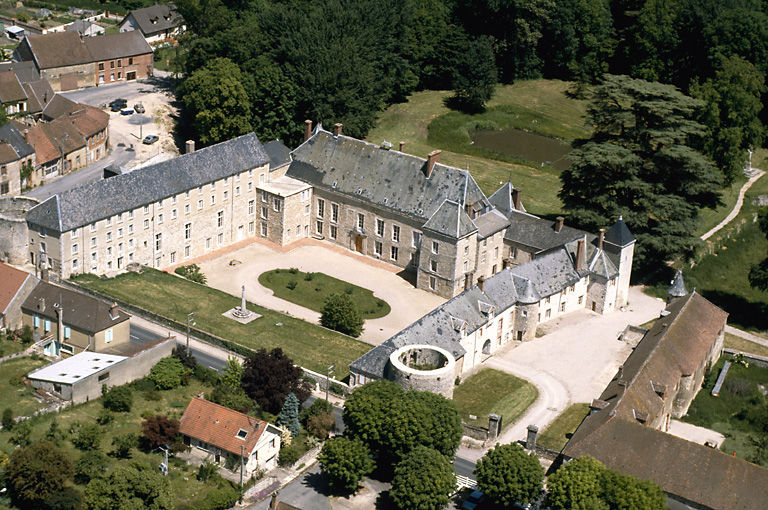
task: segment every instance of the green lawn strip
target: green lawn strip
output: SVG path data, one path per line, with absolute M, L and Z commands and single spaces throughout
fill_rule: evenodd
M 725 333 L 724 346 L 727 348 L 735 349 L 743 352 L 760 356 L 768 357 L 768 347 L 729 333 Z
M 691 405 L 683 421 L 718 431 L 726 436 L 727 440 L 723 447 L 724 451 L 731 453 L 735 451 L 737 456 L 744 458 L 748 456 L 752 449 L 748 442 L 748 436 L 762 434 L 762 423 L 748 421 L 750 416 L 759 417 L 759 406 L 765 406 L 764 397 L 759 394 L 758 384 L 765 384 L 768 379 L 768 369 L 752 364 L 747 368 L 737 364 L 731 365 L 725 382 L 718 397 L 712 397 L 711 390 L 724 363 L 722 357 L 715 366 Z
M 6 408 L 11 408 L 15 417 L 30 415 L 45 405 L 33 397 L 34 389 L 23 384 L 23 378 L 27 373 L 48 363 L 43 359 L 35 359 L 30 356 L 10 360 L 0 364 L 0 412 Z
M 462 382 L 454 391 L 453 399 L 457 405 L 463 421 L 470 425 L 488 427 L 488 414 L 494 413 L 502 416 L 502 425 L 505 427 L 513 424 L 538 397 L 538 392 L 535 386 L 524 380 L 497 370 L 487 368 L 479 371 Z M 477 419 L 470 419 L 470 415 L 474 415 Z
M 141 273 L 126 273 L 111 279 L 100 279 L 91 275 L 78 276 L 73 281 L 87 287 L 180 322 L 184 323 L 188 313 L 195 311 L 196 328 L 254 350 L 264 348 L 268 350 L 279 347 L 299 365 L 323 373 L 331 364 L 335 364 L 337 377 L 342 379 L 348 376 L 348 364 L 369 350 L 370 346 L 346 336 L 289 316 L 249 303 L 247 307 L 263 316 L 247 324 L 241 324 L 222 315 L 226 311 L 240 304 L 240 299 L 221 291 L 152 269 L 146 269 Z
M 721 205 L 714 209 L 704 208 L 699 211 L 699 219 L 695 234 L 699 237 L 716 226 L 727 217 L 735 205 L 741 188 L 747 180 L 746 176 L 740 173 L 736 177 L 730 186 L 722 190 Z
M 570 406 L 553 421 L 544 431 L 539 437 L 538 443 L 548 448 L 559 451 L 564 447 L 570 437 L 589 413 L 590 408 L 588 404 L 582 403 L 577 403 Z
M 275 296 L 318 312 L 322 311 L 327 297 L 333 294 L 347 293 L 355 304 L 364 319 L 372 319 L 385 316 L 391 311 L 390 306 L 384 301 L 375 297 L 372 291 L 319 272 L 313 273 L 307 273 L 292 269 L 276 269 L 262 273 L 259 277 L 259 282 L 274 292 Z M 292 290 L 289 286 L 295 286 Z
M 112 450 L 111 438 L 128 433 L 141 434 L 142 414 L 162 414 L 179 420 L 192 397 L 201 392 L 210 392 L 212 388 L 194 379 L 190 379 L 189 384 L 172 390 L 153 392 L 155 400 L 147 399 L 144 392 L 133 391 L 133 405 L 130 413 L 115 413 L 115 419 L 109 424 L 100 426 L 103 431 L 100 451 L 107 453 Z M 72 445 L 69 430 L 74 423 L 93 424 L 103 407 L 100 399 L 83 404 L 66 408 L 57 413 L 49 413 L 31 419 L 32 429 L 31 440 L 44 439 L 52 421 L 56 421 L 63 437 L 57 445 L 74 464 L 83 453 Z M 215 488 L 215 483 L 198 482 L 195 477 L 198 468 L 177 462 L 172 462 L 168 477 L 172 486 L 174 501 L 179 505 L 193 505 L 201 500 L 211 489 Z M 109 468 L 113 468 L 119 465 L 126 465 L 134 461 L 144 462 L 156 468 L 162 461 L 162 452 L 146 453 L 135 448 L 130 459 L 117 459 L 108 455 Z M 0 431 L 0 447 L 9 454 L 15 446 L 8 442 L 11 433 Z

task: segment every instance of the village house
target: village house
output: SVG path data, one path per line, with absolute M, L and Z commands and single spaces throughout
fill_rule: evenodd
M 181 418 L 179 430 L 185 444 L 205 453 L 208 460 L 218 463 L 229 457 L 237 460 L 234 466 L 239 466 L 242 458 L 245 477 L 249 477 L 258 471 L 271 469 L 277 466 L 277 458 L 280 448 L 281 429 L 269 423 L 206 400 L 201 395 L 192 399 Z
M 18 114 L 33 115 L 39 115 L 55 94 L 47 80 L 41 78 L 33 62 L 5 62 L 0 64 L 0 102 L 8 115 Z
M 36 157 L 34 149 L 26 142 L 24 137 L 14 123 L 10 122 L 0 127 L 0 196 L 7 195 L 20 195 L 24 185 L 31 185 L 35 178 L 34 171 L 36 164 Z M 25 170 L 31 171 L 28 176 L 24 176 Z
M 14 331 L 22 328 L 22 318 L 21 305 L 37 284 L 38 280 L 32 275 L 4 263 L 0 262 L 0 330 L 5 331 Z
M 88 20 L 75 20 L 75 21 L 65 26 L 64 30 L 67 31 L 75 32 L 82 37 L 91 37 L 105 34 L 105 28 Z
M 176 10 L 174 5 L 170 4 L 155 4 L 155 5 L 131 11 L 119 24 L 119 32 L 136 31 L 142 34 L 148 44 L 153 44 L 161 43 L 172 40 L 180 34 L 184 29 L 183 20 Z

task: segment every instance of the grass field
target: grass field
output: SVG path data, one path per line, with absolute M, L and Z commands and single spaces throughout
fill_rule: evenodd
M 19 341 L 15 341 L 10 339 L 9 335 L 4 334 L 0 333 L 0 357 L 7 356 L 19 352 L 23 350 L 28 346 Z
M 766 403 L 765 398 L 758 388 L 759 384 L 765 384 L 768 379 L 768 368 L 762 368 L 752 364 L 747 368 L 737 364 L 732 365 L 718 397 L 712 397 L 711 390 L 724 362 L 722 358 L 713 368 L 712 372 L 691 405 L 683 421 L 715 430 L 727 436 L 721 450 L 730 454 L 734 452 L 739 457 L 748 458 L 752 452 L 752 447 L 748 442 L 748 436 L 762 434 Z
M 347 293 L 356 305 L 363 319 L 372 319 L 382 317 L 388 314 L 391 309 L 388 303 L 374 296 L 372 291 L 335 278 L 323 273 L 306 273 L 293 269 L 276 269 L 262 273 L 259 277 L 259 283 L 272 290 L 275 296 L 316 311 L 321 312 L 327 298 L 332 294 Z
M 513 424 L 538 397 L 538 391 L 533 385 L 526 381 L 509 374 L 493 369 L 486 368 L 479 371 L 462 382 L 454 391 L 453 399 L 457 405 L 463 421 L 470 425 L 487 427 L 489 414 L 493 413 L 501 415 L 503 428 Z M 477 416 L 471 420 L 470 415 Z
M 724 346 L 728 348 L 736 349 L 743 352 L 760 356 L 768 357 L 768 347 L 762 345 L 745 339 L 741 337 L 729 333 L 725 333 Z
M 313 324 L 249 303 L 248 308 L 263 316 L 245 325 L 223 316 L 224 312 L 240 304 L 240 299 L 215 289 L 194 283 L 179 277 L 155 270 L 145 269 L 143 273 L 126 273 L 111 279 L 100 279 L 92 275 L 83 275 L 75 278 L 76 283 L 181 322 L 185 322 L 188 313 L 194 311 L 197 328 L 252 349 L 279 347 L 298 364 L 307 368 L 324 373 L 329 365 L 335 364 L 337 377 L 344 378 L 348 375 L 348 364 L 370 349 L 369 345 Z
M 590 409 L 589 404 L 577 403 L 570 406 L 553 421 L 543 432 L 539 437 L 537 442 L 543 446 L 555 450 L 560 451 L 565 445 L 570 437 L 588 414 Z
M 15 417 L 29 415 L 45 406 L 33 397 L 33 390 L 23 384 L 23 378 L 30 371 L 45 365 L 47 361 L 30 357 L 23 357 L 3 362 L 0 366 L 0 412 L 7 408 L 12 408 Z

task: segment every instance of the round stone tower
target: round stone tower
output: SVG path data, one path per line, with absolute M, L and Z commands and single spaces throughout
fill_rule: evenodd
M 406 390 L 413 389 L 423 391 L 429 391 L 440 394 L 450 399 L 453 393 L 456 365 L 453 356 L 446 350 L 439 347 L 419 344 L 405 346 L 393 352 L 390 356 L 391 371 L 392 379 Z
M 0 260 L 13 264 L 22 265 L 29 260 L 29 233 L 26 220 L 27 212 L 39 203 L 36 199 L 9 196 L 0 198 Z

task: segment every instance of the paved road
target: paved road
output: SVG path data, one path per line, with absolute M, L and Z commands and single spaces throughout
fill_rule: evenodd
M 458 456 L 454 458 L 453 464 L 456 474 L 469 477 L 474 479 L 474 471 L 477 465 L 473 461 Z
M 140 80 L 96 87 L 91 87 L 75 91 L 62 93 L 62 95 L 70 100 L 98 107 L 109 103 L 113 100 L 119 98 L 136 98 L 142 94 L 146 94 L 155 92 L 159 89 L 166 89 L 170 88 L 170 80 L 163 77 L 155 77 L 145 80 Z M 133 105 L 129 99 L 129 107 Z
M 227 361 L 226 352 L 222 351 L 220 356 L 203 351 L 196 347 L 196 344 L 191 344 L 190 349 L 197 362 L 205 367 L 220 371 L 226 366 Z M 165 335 L 133 323 L 133 321 L 130 326 L 130 333 L 132 341 L 140 343 L 164 337 Z M 186 339 L 177 336 L 177 343 L 182 346 Z

